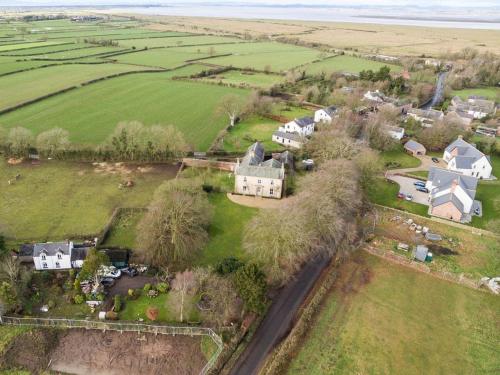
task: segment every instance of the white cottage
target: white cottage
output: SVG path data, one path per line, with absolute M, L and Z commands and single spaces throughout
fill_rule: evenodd
M 235 193 L 238 194 L 280 199 L 282 196 L 284 186 L 285 172 L 284 164 L 280 161 L 273 158 L 264 162 L 264 148 L 260 142 L 256 142 L 248 148 L 247 152 L 241 162 L 238 160 L 235 170 Z
M 73 242 L 69 241 L 61 242 L 38 243 L 34 245 L 33 252 L 33 259 L 36 270 L 47 270 L 68 269 L 72 268 L 71 259 L 71 255 L 73 247 Z
M 481 179 L 487 179 L 491 178 L 492 168 L 490 158 L 478 150 L 472 145 L 463 140 L 461 136 L 445 149 L 443 156 L 444 161 L 448 163 L 447 168 L 450 170 L 459 172 L 467 176 L 470 176 Z
M 337 108 L 334 106 L 331 106 L 315 111 L 314 118 L 314 122 L 319 123 L 319 122 L 328 123 L 332 121 L 334 117 L 337 112 Z
M 389 136 L 394 139 L 400 141 L 404 136 L 405 132 L 404 128 L 386 125 L 385 127 L 384 127 Z
M 310 136 L 314 132 L 315 126 L 314 117 L 301 117 L 303 118 L 296 119 L 283 125 L 279 127 L 279 131 L 282 132 L 292 133 L 296 133 L 302 136 Z

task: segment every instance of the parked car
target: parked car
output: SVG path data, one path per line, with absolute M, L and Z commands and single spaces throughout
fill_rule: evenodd
M 417 181 L 413 183 L 415 184 L 414 185 L 418 187 L 418 186 L 423 187 L 425 187 L 425 182 L 421 181 Z
M 411 201 L 413 200 L 413 196 L 411 194 L 407 194 L 405 198 L 407 201 Z
M 98 272 L 99 276 L 106 278 L 112 278 L 117 279 L 121 277 L 121 271 L 115 267 L 113 266 L 106 266 L 102 265 Z
M 115 279 L 110 277 L 106 277 L 100 280 L 102 286 L 109 288 L 112 287 L 115 283 Z
M 405 194 L 404 194 L 400 192 L 397 194 L 397 198 L 400 199 L 405 199 Z
M 439 163 L 439 159 L 435 157 L 431 157 L 433 158 L 431 160 L 435 163 Z
M 474 211 L 474 212 L 476 215 L 480 215 L 481 213 L 481 209 L 478 207 L 476 207 Z
M 429 190 L 426 188 L 421 186 L 417 186 L 416 189 L 418 191 L 425 193 L 429 193 Z
M 136 268 L 130 267 L 124 267 L 126 268 L 121 268 L 120 271 L 124 274 L 128 275 L 130 277 L 134 277 L 138 275 L 138 272 Z

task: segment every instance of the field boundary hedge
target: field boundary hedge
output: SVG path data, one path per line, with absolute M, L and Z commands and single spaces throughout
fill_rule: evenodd
M 18 48 L 13 50 L 8 50 L 4 52 L 21 51 L 27 49 L 33 49 L 46 47 L 57 46 L 62 45 L 73 44 L 72 42 L 68 42 L 66 43 L 58 43 L 46 45 L 22 48 Z M 33 43 L 40 42 L 45 42 L 42 40 L 38 40 L 40 41 L 33 41 L 25 43 L 20 43 L 23 44 Z M 19 44 L 18 42 L 17 44 Z
M 48 58 L 44 59 L 45 58 L 35 58 L 29 60 L 31 61 L 67 61 L 81 59 L 92 57 L 98 57 L 102 56 L 104 57 L 112 55 L 116 52 L 121 52 L 128 51 L 128 49 L 126 49 L 126 50 L 106 52 L 99 53 L 82 56 L 67 58 L 56 58 L 52 59 Z
M 62 52 L 77 50 L 82 49 L 91 48 L 93 47 L 87 46 L 83 47 L 80 47 L 68 49 L 59 50 L 55 51 L 51 51 L 42 53 L 24 54 L 16 55 L 9 54 L 9 55 L 4 54 L 0 54 L 0 56 L 11 57 L 18 57 L 20 58 L 28 56 L 33 56 L 47 54 L 52 54 Z M 75 43 L 68 43 L 66 44 L 63 45 L 72 44 L 77 44 Z

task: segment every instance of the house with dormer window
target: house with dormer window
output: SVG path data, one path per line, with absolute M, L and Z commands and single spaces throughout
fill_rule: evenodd
M 59 242 L 38 243 L 33 246 L 33 259 L 36 270 L 47 270 L 68 269 L 72 268 L 71 257 L 73 246 L 73 242 L 69 241 Z

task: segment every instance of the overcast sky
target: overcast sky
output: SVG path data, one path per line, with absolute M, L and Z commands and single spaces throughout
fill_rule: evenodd
M 411 6 L 439 6 L 452 8 L 473 7 L 500 7 L 500 0 L 397 0 L 349 0 L 348 2 L 336 0 L 277 0 L 235 0 L 139 0 L 0 0 L 0 6 L 42 5 L 106 5 L 129 4 L 139 5 L 144 4 L 178 4 L 201 3 L 213 3 L 224 4 L 245 3 L 284 4 L 297 4 L 340 5 L 344 6 L 349 5 L 380 6 L 394 6 L 398 7 Z

